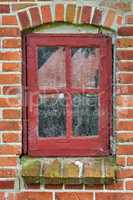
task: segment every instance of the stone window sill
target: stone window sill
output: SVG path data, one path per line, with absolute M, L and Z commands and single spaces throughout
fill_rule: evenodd
M 116 167 L 115 162 L 115 158 L 110 156 L 106 157 L 82 158 L 33 158 L 25 156 L 21 158 L 21 175 L 26 183 L 29 184 L 39 183 L 48 184 L 110 184 L 114 182 L 115 182 Z

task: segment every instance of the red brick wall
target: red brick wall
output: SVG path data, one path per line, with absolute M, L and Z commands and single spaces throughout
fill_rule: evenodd
M 0 192 L 0 200 L 12 200 L 17 199 L 28 200 L 39 200 L 43 199 L 52 200 L 68 200 L 66 199 L 74 200 L 78 199 L 83 200 L 93 200 L 114 199 L 133 200 L 133 22 L 132 5 L 125 1 L 121 1 L 117 2 L 113 1 L 102 0 L 97 3 L 93 1 L 93 5 L 82 5 L 82 3 L 78 3 L 74 4 L 74 1 L 67 1 L 69 4 L 63 3 L 51 6 L 50 1 L 46 3 L 33 0 L 1 0 L 0 3 Z M 121 167 L 117 172 L 117 183 L 109 185 L 90 185 L 82 186 L 80 185 L 70 186 L 54 185 L 56 186 L 46 185 L 45 188 L 41 185 L 41 191 L 39 185 L 29 186 L 25 186 L 25 192 L 22 192 L 19 178 L 20 164 L 20 159 L 22 144 L 21 145 L 22 131 L 22 126 L 21 107 L 22 103 L 21 98 L 22 57 L 21 40 L 21 30 L 27 28 L 36 26 L 44 23 L 63 21 L 76 24 L 84 23 L 85 24 L 93 24 L 106 27 L 116 31 L 117 40 L 116 43 L 116 54 L 115 58 L 116 72 L 116 97 L 115 101 L 116 109 L 116 114 L 115 127 L 117 135 L 117 154 L 116 152 L 117 165 Z

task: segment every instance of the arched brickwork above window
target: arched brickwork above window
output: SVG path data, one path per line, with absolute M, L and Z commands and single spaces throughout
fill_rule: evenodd
M 65 22 L 75 24 L 88 24 L 93 25 L 100 26 L 111 29 L 115 31 L 123 24 L 123 16 L 118 13 L 114 10 L 109 8 L 101 8 L 93 7 L 88 5 L 76 4 L 67 4 L 59 3 L 54 5 L 52 4 L 47 4 L 30 7 L 22 10 L 17 13 L 20 26 L 20 29 L 23 30 L 28 28 L 32 28 L 38 26 L 42 24 L 57 22 Z

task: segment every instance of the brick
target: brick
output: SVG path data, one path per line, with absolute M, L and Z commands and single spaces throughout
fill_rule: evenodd
M 117 148 L 117 154 L 122 155 L 132 155 L 133 153 L 133 146 L 129 145 L 119 145 Z
M 0 84 L 13 84 L 20 83 L 21 80 L 20 75 L 14 74 L 0 74 Z
M 126 184 L 126 189 L 129 190 L 133 190 L 133 181 L 127 181 Z
M 45 189 L 49 189 L 56 190 L 64 188 L 63 187 L 63 185 L 61 184 L 51 184 L 53 185 L 49 184 L 45 184 Z
M 20 0 L 20 2 L 35 2 L 37 0 Z
M 21 53 L 16 51 L 17 52 L 0 52 L 0 60 L 7 60 L 5 61 L 12 60 L 21 60 Z
M 132 60 L 133 58 L 133 50 L 120 50 L 118 51 L 117 52 L 117 58 L 120 60 Z
M 62 4 L 56 4 L 55 11 L 55 21 L 62 22 L 60 21 L 64 21 L 64 5 Z
M 61 177 L 61 165 L 60 160 L 59 162 L 56 158 L 54 161 L 49 164 L 45 163 L 44 162 L 42 174 L 44 177 Z
M 41 164 L 39 160 L 35 159 L 29 159 L 24 161 L 23 160 L 21 174 L 22 176 L 26 176 L 39 177 L 40 176 Z
M 14 86 L 4 86 L 3 89 L 3 94 L 8 95 L 14 95 L 22 93 L 21 92 L 21 91 L 20 87 Z
M 50 23 L 52 20 L 52 16 L 50 6 L 46 5 L 48 6 L 43 6 L 41 7 L 43 22 L 46 23 Z
M 91 184 L 87 184 L 86 186 L 85 184 L 85 189 L 88 190 L 103 190 L 103 184 L 97 184 L 93 185 Z
M 112 8 L 117 9 L 122 11 L 127 12 L 132 10 L 131 3 L 129 2 L 125 2 L 119 1 L 121 2 L 114 2 L 114 4 L 110 6 L 112 6 Z
M 5 193 L 4 192 L 0 192 L 0 200 L 5 200 Z
M 37 0 L 20 0 L 20 2 L 35 2 Z
M 2 167 L 15 166 L 16 166 L 17 162 L 16 161 L 17 158 L 12 156 L 13 157 L 7 157 L 9 156 L 5 157 L 0 157 L 0 166 Z
M 19 16 L 20 23 L 22 27 L 22 29 L 25 29 L 30 27 L 30 22 L 29 17 L 27 13 L 27 11 L 23 11 L 19 13 L 18 14 L 18 18 Z
M 129 166 L 133 166 L 133 157 L 128 157 L 127 160 L 127 165 Z
M 95 159 L 94 162 L 89 162 L 85 164 L 84 165 L 84 170 L 82 171 L 84 171 L 83 175 L 84 177 L 88 177 L 92 178 L 93 177 L 97 178 L 98 177 L 102 177 L 102 170 L 101 166 L 102 164 L 102 160 L 100 159 Z
M 40 184 L 38 183 L 34 184 L 36 183 L 32 184 L 28 184 L 26 185 L 26 189 L 40 189 Z
M 0 5 L 0 13 L 10 13 L 10 10 L 9 5 Z
M 2 92 L 2 85 L 0 88 L 0 94 L 4 94 Z
M 67 5 L 66 14 L 66 21 L 69 22 L 73 22 L 74 20 L 76 9 L 76 5 L 70 4 Z
M 118 157 L 117 155 L 116 160 L 116 164 L 119 166 L 125 166 L 125 157 Z
M 1 156 L 3 154 L 7 155 L 6 154 L 14 155 L 12 154 L 19 155 L 21 153 L 21 149 L 20 146 L 16 145 L 15 146 L 13 145 L 9 145 L 5 144 L 7 145 L 0 145 L 0 152 Z
M 93 198 L 93 193 L 83 192 L 85 193 L 73 192 L 62 192 L 60 193 L 56 193 L 55 196 L 55 200 L 69 200 L 67 199 L 74 200 L 92 200 Z
M 121 133 L 117 134 L 117 140 L 120 142 L 133 142 L 133 134 L 132 133 L 128 133 L 124 132 L 125 133 Z
M 133 36 L 133 27 L 122 27 L 118 29 L 118 34 L 122 36 Z
M 127 62 L 129 61 L 123 62 L 119 61 L 117 64 L 118 69 L 122 71 L 133 71 L 133 62 Z
M 122 169 L 118 171 L 117 172 L 117 178 L 121 179 L 122 178 L 133 178 L 133 169 Z
M 117 122 L 117 130 L 125 130 L 129 131 L 133 130 L 133 122 L 131 121 L 121 121 Z
M 18 0 L 8 0 L 8 2 L 16 2 Z M 5 2 L 5 0 L 1 0 L 1 2 Z
M 11 6 L 12 10 L 16 12 L 17 11 L 22 10 L 22 9 L 34 6 L 36 6 L 36 4 L 30 3 L 28 2 L 27 4 L 23 3 L 19 4 L 11 4 Z
M 0 28 L 0 37 L 16 37 L 20 36 L 20 30 L 17 28 L 12 27 L 14 28 L 9 27 L 11 28 Z
M 19 110 L 13 110 L 9 109 L 11 110 L 7 109 L 9 110 L 3 110 L 3 118 L 6 119 L 19 119 L 21 116 L 21 111 Z
M 133 24 L 133 15 L 130 15 L 126 16 L 126 23 L 129 24 Z
M 21 130 L 21 123 L 16 121 L 15 122 L 11 121 L 0 121 L 0 131 L 4 130 L 2 131 L 9 130 L 13 130 L 13 131 L 17 130 Z
M 20 135 L 17 133 L 3 133 L 2 140 L 3 138 L 3 142 L 8 143 L 20 142 Z
M 8 181 L 0 181 L 0 189 L 5 189 L 3 190 L 8 189 L 14 189 L 14 181 L 10 181 L 6 180 Z M 2 200 L 1 197 L 0 199 Z M 3 198 L 3 200 L 4 200 L 4 199 Z
M 110 27 L 111 28 L 114 23 L 116 12 L 112 10 L 109 10 L 105 19 L 104 26 L 106 27 Z
M 79 189 L 83 189 L 83 185 L 81 184 L 82 185 L 78 184 L 74 184 L 76 185 L 65 185 L 65 189 L 75 189 L 73 190 Z
M 71 177 L 79 177 L 79 167 L 73 163 L 66 163 L 64 164 L 63 173 L 63 177 L 68 177 L 66 178 Z
M 5 178 L 11 177 L 15 177 L 16 175 L 16 170 L 12 169 L 0 169 L 0 177 Z
M 16 200 L 15 197 L 16 199 L 15 194 L 16 193 L 9 193 L 8 195 L 8 199 L 11 200 Z
M 118 75 L 117 78 L 118 82 L 124 84 L 133 84 L 133 75 L 131 74 L 122 73 Z
M 21 40 L 19 39 L 7 39 L 3 40 L 3 47 L 6 48 L 20 48 L 21 46 Z
M 133 166 L 133 157 L 127 157 L 127 166 Z
M 3 107 L 16 107 L 20 106 L 20 100 L 16 98 L 0 98 L 0 106 Z
M 50 192 L 19 192 L 21 193 L 16 193 L 16 197 L 15 200 L 46 200 L 44 199 L 48 200 L 52 200 L 52 193 Z
M 116 93 L 117 94 L 121 94 L 122 95 L 123 94 L 128 95 L 133 94 L 133 86 L 131 85 L 127 85 L 129 86 L 117 86 Z
M 34 7 L 34 8 L 29 9 L 30 15 L 31 15 L 32 23 L 33 26 L 37 26 L 41 24 L 41 20 L 38 7 Z
M 117 16 L 116 23 L 119 25 L 117 26 L 121 26 L 123 23 L 123 17 L 121 16 Z
M 14 63 L 10 62 L 12 63 L 3 63 L 2 70 L 5 71 L 9 72 L 10 71 L 21 71 L 21 64 L 19 63 Z M 11 46 L 11 45 L 10 44 L 10 46 Z
M 118 183 L 108 184 L 110 185 L 105 185 L 105 188 L 108 190 L 123 190 L 123 182 L 121 181 L 116 182 Z
M 98 9 L 95 9 L 94 15 L 92 19 L 92 22 L 91 23 L 95 25 L 100 25 L 100 24 L 102 17 L 102 11 Z
M 133 39 L 125 38 L 120 38 L 122 39 L 118 39 L 117 42 L 117 47 L 122 48 L 124 48 L 133 47 Z
M 108 200 L 106 199 L 111 200 L 132 200 L 133 197 L 133 193 L 129 193 L 119 192 L 113 192 L 115 193 L 111 192 L 101 192 L 103 193 L 98 192 L 97 194 L 96 192 L 96 200 Z
M 120 118 L 129 118 L 127 119 L 133 118 L 133 109 L 122 109 L 124 110 L 121 109 L 117 111 L 117 117 Z
M 17 25 L 17 21 L 16 16 L 3 16 L 2 19 L 2 24 L 5 25 Z
M 76 22 L 78 23 L 80 20 L 81 8 L 81 6 L 78 6 L 77 11 Z
M 128 95 L 121 95 L 117 97 L 116 100 L 116 104 L 119 106 L 124 107 L 122 106 L 128 107 L 133 106 L 133 97 Z
M 107 178 L 113 178 L 114 180 L 115 176 L 115 169 L 114 162 L 114 158 L 110 157 L 106 157 L 108 158 L 104 159 L 104 176 Z M 99 177 L 102 177 L 102 173 L 101 171 L 101 176 Z M 101 162 L 101 166 L 102 168 L 102 164 Z
M 83 6 L 82 14 L 81 21 L 82 22 L 86 24 L 89 24 L 90 22 L 91 15 L 92 9 L 90 6 Z

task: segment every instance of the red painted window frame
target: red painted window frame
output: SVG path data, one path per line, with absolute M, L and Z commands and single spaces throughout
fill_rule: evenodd
M 110 144 L 109 140 L 112 129 L 112 41 L 110 37 L 100 34 L 48 34 L 32 33 L 28 33 L 23 36 L 24 51 L 23 52 L 24 65 L 23 74 L 23 83 L 24 87 L 23 94 L 23 106 L 24 104 L 23 113 L 23 153 L 33 156 L 101 156 L 110 154 Z M 66 64 L 68 65 L 69 69 L 65 77 L 68 78 L 70 74 L 69 70 L 71 70 L 70 61 L 70 47 L 95 47 L 100 48 L 100 65 L 99 69 L 100 75 L 100 81 L 98 89 L 86 89 L 85 93 L 98 94 L 100 104 L 99 131 L 98 136 L 81 137 L 71 137 L 71 131 L 70 127 L 72 122 L 72 114 L 67 121 L 66 125 L 68 133 L 66 137 L 57 137 L 43 138 L 38 136 L 38 98 L 40 93 L 55 93 L 57 89 L 53 90 L 49 89 L 44 91 L 43 90 L 39 91 L 38 87 L 37 64 L 37 53 L 36 48 L 39 46 L 65 46 L 67 49 L 67 57 Z M 70 86 L 68 84 L 68 89 L 61 89 L 57 91 L 59 92 L 76 92 L 76 88 L 72 91 L 70 90 Z M 70 101 L 67 97 L 67 105 L 69 109 L 70 105 Z M 34 103 L 31 104 L 31 98 Z M 32 96 L 33 93 L 37 95 Z M 70 79 L 69 77 L 68 83 Z

